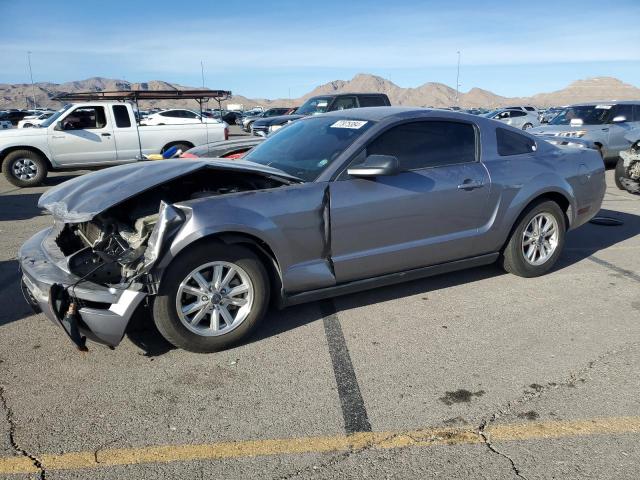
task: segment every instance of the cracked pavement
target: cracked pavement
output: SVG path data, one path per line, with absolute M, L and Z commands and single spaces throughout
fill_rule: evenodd
M 570 234 L 558 267 L 549 276 L 524 280 L 488 267 L 337 298 L 333 302 L 372 432 L 398 432 L 382 439 L 398 448 L 380 448 L 381 439 L 344 450 L 196 459 L 185 461 L 100 466 L 91 470 L 51 468 L 44 475 L 47 479 L 264 478 L 443 478 L 532 479 L 636 478 L 640 459 L 639 434 L 630 432 L 565 436 L 548 435 L 516 440 L 491 435 L 495 427 L 640 416 L 640 398 L 637 392 L 640 370 L 640 198 L 617 190 L 608 170 L 608 191 L 602 213 L 622 219 L 623 227 L 588 225 Z M 0 459 L 27 455 L 31 463 L 42 457 L 86 451 L 90 461 L 108 461 L 113 452 L 151 446 L 208 444 L 216 442 L 334 437 L 345 433 L 340 399 L 319 303 L 271 313 L 254 339 L 245 345 L 213 355 L 196 355 L 168 348 L 143 322 L 113 351 L 92 344 L 86 356 L 75 351 L 61 332 L 40 315 L 32 315 L 20 296 L 15 253 L 28 237 L 51 222 L 35 208 L 39 194 L 72 173 L 55 174 L 43 188 L 16 190 L 0 178 L 0 376 Z M 402 440 L 413 432 L 442 427 L 469 431 L 470 441 L 426 446 Z M 0 474 L 1 479 L 42 478 L 36 468 L 32 473 Z

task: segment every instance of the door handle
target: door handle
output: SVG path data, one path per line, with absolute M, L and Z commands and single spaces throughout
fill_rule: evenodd
M 468 191 L 483 187 L 483 183 L 469 179 L 465 179 L 462 184 L 458 185 L 458 189 L 462 190 L 466 190 Z
M 109 137 L 112 135 L 109 133 L 102 133 L 101 136 L 105 137 Z
M 63 135 L 52 135 L 51 139 L 62 139 L 66 137 Z

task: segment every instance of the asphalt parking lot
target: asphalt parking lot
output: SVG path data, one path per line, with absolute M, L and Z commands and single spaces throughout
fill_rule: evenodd
M 636 478 L 640 457 L 640 398 L 638 394 L 640 362 L 640 199 L 615 188 L 611 170 L 602 214 L 622 220 L 623 226 L 608 227 L 589 224 L 569 234 L 562 260 L 549 276 L 529 280 L 502 273 L 497 267 L 485 267 L 295 307 L 270 314 L 256 335 L 245 345 L 217 354 L 199 355 L 170 348 L 149 325 L 144 311 L 116 351 L 92 344 L 87 354 L 77 352 L 61 331 L 40 315 L 34 315 L 21 297 L 15 255 L 22 242 L 52 222 L 36 205 L 40 193 L 77 173 L 54 173 L 43 187 L 20 190 L 0 180 L 0 478 L 94 479 L 399 478 L 575 479 Z

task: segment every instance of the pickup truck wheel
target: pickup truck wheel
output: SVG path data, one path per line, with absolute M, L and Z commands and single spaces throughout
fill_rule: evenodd
M 30 187 L 40 185 L 47 175 L 47 163 L 38 153 L 28 150 L 16 150 L 8 154 L 3 161 L 2 168 L 3 173 L 9 182 L 18 187 Z
M 616 164 L 614 174 L 614 178 L 616 186 L 621 190 L 626 190 L 624 186 L 621 181 L 621 179 L 626 177 L 626 170 L 624 166 L 624 160 L 621 158 L 619 158 Z
M 533 124 L 529 123 L 527 123 L 523 126 L 523 130 L 527 130 L 528 129 L 533 128 Z
M 203 244 L 182 255 L 170 265 L 163 278 L 153 308 L 154 322 L 163 336 L 175 346 L 195 353 L 208 353 L 228 348 L 246 338 L 255 328 L 263 317 L 268 305 L 270 285 L 266 271 L 260 260 L 251 250 L 233 245 Z
M 545 274 L 553 267 L 560 255 L 564 244 L 566 231 L 565 216 L 558 204 L 552 201 L 543 201 L 531 206 L 522 217 L 512 234 L 502 256 L 501 261 L 503 269 L 508 272 L 523 277 L 535 277 Z

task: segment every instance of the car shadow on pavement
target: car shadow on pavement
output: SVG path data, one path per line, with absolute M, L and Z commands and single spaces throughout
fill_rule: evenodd
M 56 176 L 49 176 L 44 180 L 43 185 L 46 186 L 55 186 L 60 184 L 66 181 L 74 178 L 85 173 L 84 171 L 76 173 L 60 175 Z
M 400 284 L 342 296 L 337 304 L 340 310 L 346 310 L 413 295 L 422 294 L 460 284 L 471 283 L 505 273 L 495 266 L 491 265 L 434 277 L 412 281 Z M 253 335 L 237 346 L 246 345 L 266 339 L 323 319 L 322 311 L 318 306 L 317 302 L 294 306 L 282 310 L 271 308 Z M 144 356 L 155 357 L 167 353 L 175 348 L 164 339 L 154 325 L 148 308 L 140 306 L 126 333 L 126 337 L 139 348 L 144 351 Z
M 33 311 L 26 302 L 23 297 L 20 286 L 20 274 L 18 270 L 18 264 L 17 260 L 9 260 L 7 261 L 0 261 L 0 304 L 2 307 L 0 310 L 0 327 L 9 323 L 26 318 L 34 314 Z
M 337 312 L 373 305 L 380 303 L 417 295 L 426 295 L 432 292 L 458 285 L 464 285 L 506 274 L 495 265 L 484 266 L 402 283 L 395 285 L 373 289 L 337 297 L 333 300 Z M 318 307 L 318 302 L 310 304 L 291 307 L 282 311 L 271 310 L 259 328 L 246 343 L 256 342 L 285 332 L 315 321 L 323 319 L 322 309 Z M 428 304 L 424 305 L 428 308 Z
M 560 270 L 589 257 L 600 251 L 608 248 L 635 236 L 640 234 L 640 216 L 628 213 L 605 209 L 601 209 L 597 216 L 615 218 L 623 223 L 618 226 L 607 226 L 588 223 L 568 233 L 563 252 L 553 271 Z
M 426 295 L 430 292 L 459 285 L 467 285 L 506 273 L 495 264 L 487 266 L 475 268 L 370 290 L 338 297 L 334 302 L 338 312 L 417 295 Z M 589 224 L 569 233 L 564 251 L 553 271 L 560 270 L 640 233 L 640 216 L 609 210 L 601 210 L 599 215 L 618 219 L 624 223 L 620 226 L 610 227 Z M 318 303 L 310 303 L 291 307 L 281 311 L 272 308 L 256 331 L 243 345 L 251 344 L 323 319 L 322 309 L 318 308 Z M 139 309 L 140 316 L 127 334 L 128 338 L 149 356 L 159 356 L 175 348 L 164 340 L 153 324 L 148 309 Z
M 8 221 L 25 220 L 36 217 L 42 214 L 44 212 L 36 205 L 41 194 L 42 193 L 26 193 L 24 194 L 7 194 L 0 196 L 0 202 L 1 206 L 0 211 L 0 221 Z
M 150 308 L 143 304 L 138 307 L 127 328 L 125 335 L 130 341 L 144 352 L 144 356 L 151 357 L 155 357 L 160 356 L 176 348 L 165 339 L 156 328 L 151 316 Z

